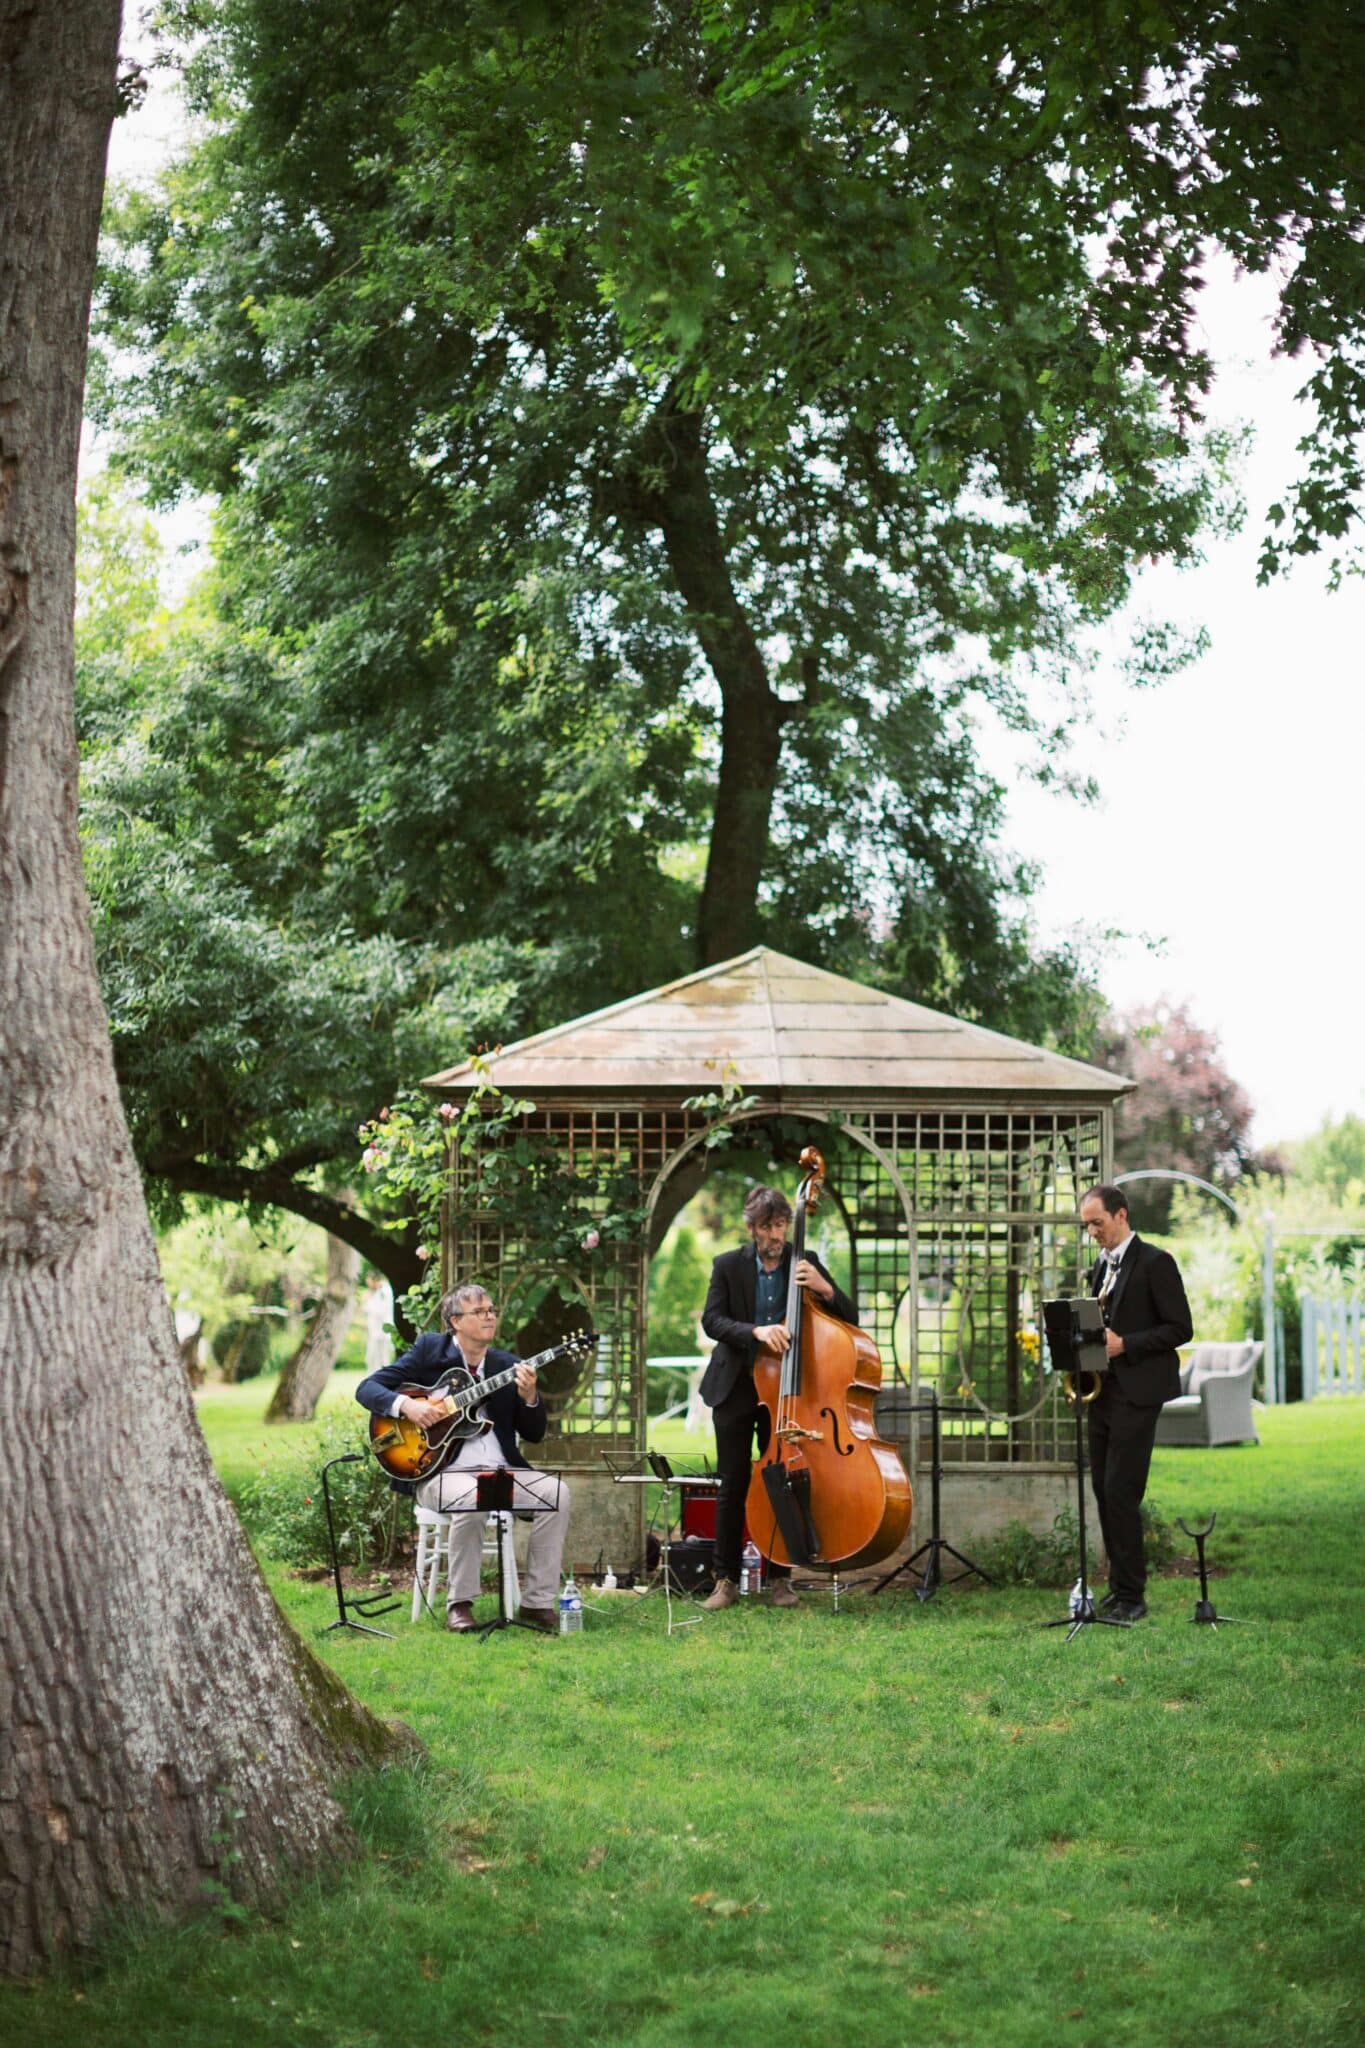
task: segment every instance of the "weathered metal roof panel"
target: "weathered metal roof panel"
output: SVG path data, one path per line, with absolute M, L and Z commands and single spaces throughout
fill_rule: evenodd
M 762 948 L 501 1049 L 486 1062 L 494 1082 L 506 1091 L 540 1097 L 609 1100 L 705 1093 L 727 1078 L 767 1096 L 816 1093 L 841 1099 L 952 1095 L 1111 1100 L 1133 1084 L 1122 1077 L 951 1017 Z M 478 1078 L 468 1063 L 429 1077 L 423 1085 L 441 1093 L 463 1095 Z

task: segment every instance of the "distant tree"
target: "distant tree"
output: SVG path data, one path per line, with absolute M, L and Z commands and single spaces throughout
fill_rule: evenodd
M 1164 1003 L 1134 1009 L 1106 1022 L 1092 1056 L 1098 1063 L 1137 1081 L 1137 1089 L 1117 1102 L 1115 1113 L 1115 1167 L 1118 1172 L 1143 1168 L 1187 1171 L 1233 1193 L 1238 1183 L 1257 1174 L 1283 1172 L 1283 1164 L 1274 1153 L 1256 1151 L 1249 1137 L 1254 1108 L 1248 1095 L 1226 1070 L 1218 1037 L 1196 1024 L 1184 1006 Z M 1174 1192 L 1171 1183 L 1136 1184 L 1131 1191 L 1134 1222 L 1159 1231 L 1168 1226 Z
M 710 1260 L 699 1244 L 695 1230 L 683 1222 L 672 1232 L 672 1244 L 657 1255 L 651 1267 L 649 1298 L 648 1334 L 650 1350 L 653 1355 L 689 1356 L 698 1352 L 698 1324 L 706 1293 Z
M 1365 1206 L 1365 1120 L 1354 1114 L 1348 1114 L 1337 1120 L 1325 1119 L 1316 1133 L 1286 1148 L 1296 1178 L 1324 1191 L 1336 1205 Z

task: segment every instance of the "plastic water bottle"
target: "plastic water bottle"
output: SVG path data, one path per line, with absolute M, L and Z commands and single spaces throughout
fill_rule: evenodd
M 741 1562 L 740 1593 L 746 1595 L 758 1592 L 761 1585 L 762 1563 L 761 1554 L 751 1538 L 744 1545 Z
M 617 1579 L 609 1562 L 600 1580 L 600 1589 L 604 1591 L 617 1589 Z
M 1071 1590 L 1068 1605 L 1070 1614 L 1074 1616 L 1079 1613 L 1083 1604 L 1088 1597 L 1088 1590 L 1083 1579 L 1079 1576 Z
M 565 1581 L 558 1603 L 559 1633 L 563 1635 L 581 1632 L 583 1621 L 582 1598 L 571 1574 Z

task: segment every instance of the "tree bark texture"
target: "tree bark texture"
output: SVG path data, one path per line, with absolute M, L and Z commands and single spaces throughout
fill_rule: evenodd
M 304 1341 L 285 1365 L 266 1413 L 266 1422 L 311 1420 L 354 1316 L 360 1260 L 354 1249 L 333 1235 L 327 1239 L 327 1274 L 322 1297 Z
M 194 1904 L 213 1883 L 246 1900 L 270 1896 L 283 1874 L 337 1850 L 348 1838 L 323 1776 L 347 1746 L 382 1743 L 384 1734 L 317 1666 L 281 1621 L 210 1464 L 179 1358 L 116 1081 L 96 972 L 77 836 L 77 753 L 73 714 L 74 498 L 89 306 L 117 63 L 119 0 L 0 0 L 0 1098 L 0 1429 L 8 1459 L 0 1518 L 0 1970 L 25 1976 L 65 1947 L 86 1945 L 119 1909 L 172 1913 Z
M 721 759 L 707 865 L 698 916 L 697 966 L 710 966 L 751 948 L 760 938 L 758 894 L 768 847 L 769 826 L 779 771 L 786 706 L 772 691 L 761 649 L 734 588 L 715 506 L 708 484 L 702 417 L 694 412 L 669 411 L 660 422 L 666 475 L 651 504 L 679 590 L 692 614 L 698 637 L 722 695 Z

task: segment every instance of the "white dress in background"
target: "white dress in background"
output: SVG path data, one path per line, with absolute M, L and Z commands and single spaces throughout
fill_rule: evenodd
M 378 1288 L 366 1288 L 362 1305 L 366 1328 L 365 1366 L 367 1373 L 373 1373 L 392 1363 L 394 1356 L 393 1342 L 385 1327 L 393 1319 L 394 1307 L 392 1290 L 386 1280 Z

